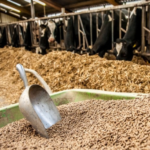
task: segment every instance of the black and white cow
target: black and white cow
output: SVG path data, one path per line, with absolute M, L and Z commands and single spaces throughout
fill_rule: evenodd
M 112 14 L 109 10 L 104 17 L 104 22 L 102 26 L 101 30 L 96 41 L 93 46 L 92 50 L 90 51 L 90 55 L 98 53 L 100 57 L 103 57 L 106 52 L 111 49 L 112 43 Z M 116 10 L 114 12 L 114 37 L 113 37 L 115 41 L 119 36 L 119 12 L 120 11 Z M 127 20 L 125 16 L 124 11 L 122 11 L 122 28 L 124 28 L 125 29 L 127 24 Z
M 43 55 L 46 54 L 46 49 L 50 48 L 49 47 L 49 44 L 55 42 L 57 42 L 57 44 L 61 44 L 60 43 L 61 38 L 64 38 L 61 36 L 60 38 L 60 32 L 59 27 L 62 27 L 63 23 L 60 21 L 61 22 L 56 22 L 52 20 L 48 20 L 48 21 L 40 25 L 41 31 L 40 35 L 40 39 L 39 44 L 41 46 L 36 48 L 36 53 L 43 54 Z
M 6 33 L 6 27 L 5 26 L 1 26 L 0 29 L 0 48 L 4 48 L 2 47 L 6 46 L 7 42 Z
M 14 27 L 14 25 L 7 25 L 6 28 L 6 32 L 7 42 L 7 46 L 12 46 L 12 38 Z
M 34 43 L 34 44 L 38 43 L 39 41 L 39 21 L 33 21 L 35 22 L 31 21 L 28 21 L 27 24 L 25 31 L 24 42 L 25 50 L 33 51 L 33 53 L 35 48 L 31 45 L 33 44 L 32 41 L 33 39 L 33 41 L 37 43 Z
M 79 45 L 79 37 L 78 33 L 79 35 L 78 28 L 78 17 L 76 14 L 73 19 L 73 17 L 69 17 L 67 20 L 67 26 L 65 38 L 65 47 L 67 51 L 80 51 L 82 46 L 83 41 L 82 40 L 82 35 L 81 38 L 81 45 Z M 90 28 L 90 18 L 89 14 L 81 14 L 80 16 L 82 21 L 85 32 L 89 45 L 91 45 Z M 92 14 L 92 37 L 94 43 L 96 39 L 96 14 L 94 14 L 96 13 Z M 98 18 L 98 28 L 100 28 L 102 23 L 101 15 L 99 13 Z M 89 48 L 87 47 L 86 47 L 87 49 Z
M 126 60 L 131 61 L 133 57 L 133 50 L 138 48 L 141 44 L 141 18 L 142 12 L 141 8 L 139 8 L 135 7 L 132 12 L 131 12 L 129 25 L 127 30 L 126 33 L 122 39 L 117 39 L 116 42 L 115 51 L 116 59 L 119 60 Z
M 12 47 L 19 47 L 23 45 L 24 41 L 23 33 L 24 35 L 23 31 L 23 27 L 21 25 L 17 24 L 15 26 L 14 24 L 13 30 L 11 43 L 12 45 Z
M 31 28 L 31 22 L 28 22 L 27 25 L 25 33 L 24 42 L 25 50 L 29 50 L 30 52 L 32 44 L 31 39 L 31 31 L 30 26 Z

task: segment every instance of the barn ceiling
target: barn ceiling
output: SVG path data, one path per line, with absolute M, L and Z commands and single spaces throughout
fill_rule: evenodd
M 108 3 L 115 5 L 117 5 L 121 4 L 121 0 L 39 0 L 46 4 L 45 9 L 47 15 L 51 13 L 55 13 L 60 12 L 62 7 L 64 7 L 66 9 L 66 13 L 69 12 L 73 11 L 74 9 L 92 6 L 96 6 Z M 0 5 L 0 8 L 5 9 L 6 9 L 8 14 L 10 14 L 11 11 L 19 14 L 28 18 L 32 17 L 31 16 L 30 3 L 26 1 L 31 1 L 29 0 L 1 0 L 0 3 L 3 4 L 7 5 L 16 9 L 20 11 L 19 13 L 9 9 L 7 9 Z M 34 1 L 35 15 L 37 17 L 43 17 L 44 15 L 44 6 L 35 2 Z M 9 1 L 12 1 L 21 4 L 21 6 L 16 5 Z M 1 9 L 0 11 L 2 11 Z

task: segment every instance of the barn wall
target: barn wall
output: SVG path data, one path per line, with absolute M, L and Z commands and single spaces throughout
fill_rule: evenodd
M 0 22 L 4 23 L 8 23 L 16 21 L 19 21 L 19 19 L 8 15 L 3 13 L 0 13 L 0 18 L 1 16 L 0 21 Z

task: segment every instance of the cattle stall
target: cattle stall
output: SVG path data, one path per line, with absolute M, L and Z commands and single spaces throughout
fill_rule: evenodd
M 62 10 L 62 14 L 58 16 L 46 17 L 39 18 L 35 19 L 31 19 L 23 21 L 21 21 L 5 24 L 0 24 L 0 27 L 4 26 L 6 27 L 7 39 L 7 45 L 11 45 L 12 36 L 11 31 L 12 26 L 16 26 L 16 31 L 18 32 L 19 38 L 19 46 L 24 46 L 25 33 L 28 27 L 29 26 L 31 42 L 29 46 L 33 48 L 41 46 L 39 44 L 39 43 L 41 36 L 41 32 L 40 25 L 49 20 L 58 20 L 58 22 L 63 22 L 63 29 L 62 31 L 59 27 L 60 32 L 59 33 L 61 44 L 61 49 L 65 49 L 64 42 L 64 41 L 66 34 L 66 30 L 67 26 L 65 25 L 65 21 L 66 21 L 68 17 L 73 17 L 77 16 L 78 26 L 78 45 L 75 46 L 81 47 L 82 44 L 82 49 L 81 53 L 85 52 L 86 54 L 88 47 L 92 52 L 92 48 L 94 44 L 93 38 L 93 34 L 95 34 L 96 38 L 97 38 L 101 30 L 101 28 L 104 22 L 104 16 L 108 10 L 109 11 L 110 11 L 112 15 L 111 28 L 111 33 L 112 31 L 111 38 L 111 48 L 113 51 L 115 39 L 114 38 L 114 27 L 114 11 L 117 10 L 119 11 L 119 33 L 118 37 L 122 39 L 122 33 L 126 33 L 126 30 L 122 28 L 122 21 L 121 23 L 122 17 L 122 9 L 126 9 L 128 18 L 128 25 L 130 21 L 130 15 L 133 8 L 137 7 L 141 7 L 142 9 L 142 20 L 141 25 L 142 23 L 141 34 L 141 46 L 135 54 L 137 55 L 146 56 L 150 56 L 150 54 L 145 52 L 145 37 L 147 40 L 148 45 L 150 44 L 149 40 L 150 30 L 150 21 L 148 17 L 150 13 L 150 5 L 149 7 L 150 2 L 140 2 L 136 4 L 130 4 L 126 5 L 116 6 L 109 8 L 104 8 L 96 10 L 91 10 L 83 12 L 69 13 L 65 14 L 63 8 Z M 90 28 L 90 41 L 88 40 L 84 25 L 83 26 L 83 21 L 81 17 L 84 14 L 88 14 L 90 20 L 89 24 Z M 92 27 L 93 29 L 92 15 L 96 13 L 96 33 L 93 33 Z M 99 29 L 99 24 L 98 17 L 99 13 L 101 16 L 102 24 L 100 28 Z M 50 47 L 53 49 L 57 49 L 56 43 L 55 43 Z M 63 40 L 61 34 L 65 35 Z M 114 53 L 111 51 L 106 51 L 109 53 Z M 21 26 L 23 30 L 22 32 L 21 30 Z

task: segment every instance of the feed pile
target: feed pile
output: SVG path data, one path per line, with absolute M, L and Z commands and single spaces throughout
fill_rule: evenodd
M 26 68 L 32 69 L 38 72 L 44 79 L 51 88 L 53 92 L 69 89 L 77 88 L 92 89 L 96 89 L 109 91 L 124 92 L 133 92 L 150 93 L 150 66 L 147 66 L 145 62 L 141 59 L 134 57 L 133 62 L 117 61 L 112 60 L 108 60 L 105 58 L 101 58 L 97 55 L 91 56 L 74 54 L 70 52 L 62 51 L 55 51 L 51 52 L 44 56 L 33 53 L 28 51 L 22 50 L 19 48 L 13 48 L 11 49 L 5 48 L 0 50 L 0 107 L 18 102 L 20 95 L 24 91 L 24 86 L 22 81 L 16 68 L 16 64 L 20 63 Z M 41 85 L 35 77 L 29 73 L 27 75 L 29 85 L 34 84 L 39 84 Z
M 40 149 L 47 150 L 52 149 L 67 150 L 90 150 L 88 149 L 97 150 L 132 150 L 149 150 L 150 148 L 150 97 L 144 97 L 133 100 L 112 100 L 108 101 L 98 100 L 89 100 L 81 102 L 75 103 L 71 103 L 67 105 L 58 106 L 62 119 L 60 122 L 48 129 L 49 139 L 42 138 L 34 131 L 29 122 L 24 119 L 17 121 L 6 126 L 0 129 L 0 146 L 2 150 L 7 148 L 12 149 Z

